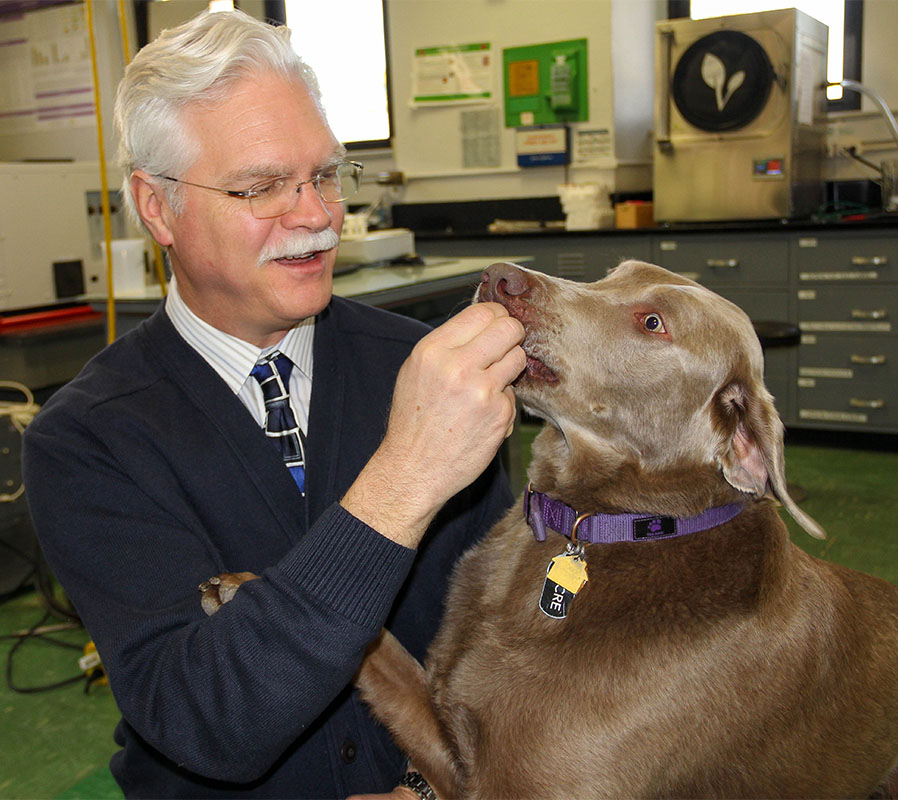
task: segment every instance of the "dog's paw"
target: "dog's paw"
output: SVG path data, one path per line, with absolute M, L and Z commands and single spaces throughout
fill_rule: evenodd
M 259 577 L 251 572 L 240 572 L 238 573 L 223 573 L 213 577 L 202 583 L 198 587 L 202 595 L 201 600 L 201 605 L 205 613 L 210 616 L 216 612 L 224 604 L 230 601 L 234 596 L 238 588 L 245 582 Z

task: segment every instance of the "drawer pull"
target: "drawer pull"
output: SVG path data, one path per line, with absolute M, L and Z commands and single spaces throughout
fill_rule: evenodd
M 706 266 L 710 268 L 735 268 L 739 266 L 739 260 L 735 258 L 728 258 L 716 259 L 712 258 L 706 260 Z
M 850 359 L 851 363 L 863 365 L 881 365 L 887 362 L 886 356 L 881 354 L 866 356 L 858 354 L 851 354 Z
M 882 409 L 885 405 L 884 399 L 880 398 L 869 400 L 858 398 L 850 398 L 849 403 L 852 408 L 875 409 Z
M 855 266 L 884 266 L 888 264 L 888 258 L 885 256 L 855 256 L 851 258 L 851 264 Z
M 851 318 L 857 320 L 875 320 L 888 319 L 888 309 L 872 309 L 868 310 L 856 309 L 852 309 L 851 314 Z

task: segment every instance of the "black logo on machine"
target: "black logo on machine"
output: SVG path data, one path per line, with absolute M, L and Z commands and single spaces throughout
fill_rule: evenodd
M 766 105 L 775 76 L 774 69 L 764 48 L 751 36 L 738 31 L 720 30 L 709 34 L 697 40 L 684 52 L 675 69 L 672 84 L 673 98 L 680 113 L 691 124 L 705 131 L 716 132 L 736 130 L 749 124 L 759 115 Z

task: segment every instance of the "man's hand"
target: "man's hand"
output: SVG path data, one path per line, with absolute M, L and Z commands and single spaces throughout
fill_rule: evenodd
M 408 547 L 416 547 L 432 517 L 449 498 L 472 482 L 488 465 L 506 436 L 512 432 L 515 416 L 515 400 L 510 384 L 526 367 L 526 356 L 519 346 L 524 336 L 523 326 L 498 303 L 479 303 L 464 310 L 421 340 L 402 367 L 397 378 L 387 432 L 381 445 L 340 502 L 348 511 L 384 535 Z

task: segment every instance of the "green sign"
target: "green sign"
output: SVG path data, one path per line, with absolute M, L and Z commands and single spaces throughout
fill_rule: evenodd
M 551 43 L 503 49 L 503 65 L 505 116 L 505 127 L 518 127 L 589 120 L 588 100 L 587 39 L 579 39 Z

